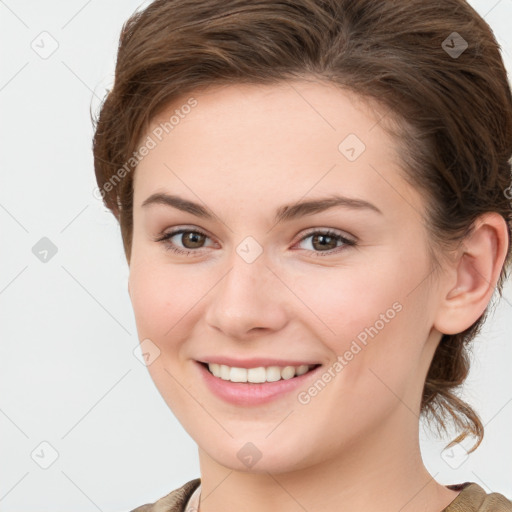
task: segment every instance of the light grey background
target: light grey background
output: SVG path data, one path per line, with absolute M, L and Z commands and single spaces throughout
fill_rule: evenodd
M 103 1 L 98 0 L 40 1 L 0 0 L 0 142 L 0 221 L 2 229 L 0 263 L 0 512 L 26 511 L 126 511 L 158 498 L 199 475 L 197 447 L 170 412 L 152 382 L 146 368 L 137 357 L 138 339 L 127 289 L 128 269 L 116 220 L 93 195 L 95 185 L 91 147 L 92 130 L 90 106 L 95 113 L 106 90 L 112 83 L 117 43 L 122 24 L 141 3 L 133 0 Z M 486 437 L 481 447 L 466 460 L 463 450 L 441 453 L 446 442 L 422 435 L 422 449 L 428 469 L 437 480 L 446 484 L 475 481 L 489 491 L 499 491 L 512 499 L 512 384 L 510 367 L 512 360 L 512 292 L 508 282 L 503 299 L 475 344 L 473 369 L 462 396 L 477 408 L 486 426 Z M 501 45 L 508 70 L 512 70 L 512 0 L 472 0 L 472 4 L 492 27 Z M 55 255 L 40 241 L 45 236 L 58 249 Z M 33 252 L 34 245 L 42 258 L 46 253 L 47 262 L 40 261 Z

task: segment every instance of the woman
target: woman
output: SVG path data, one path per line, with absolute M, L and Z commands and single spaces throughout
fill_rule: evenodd
M 233 511 L 294 510 L 409 512 L 512 510 L 512 502 L 498 492 L 487 494 L 477 483 L 467 482 L 444 486 L 435 481 L 422 463 L 418 437 L 421 415 L 445 431 L 451 422 L 461 432 L 449 447 L 473 435 L 477 449 L 484 431 L 478 415 L 454 393 L 468 374 L 468 346 L 482 324 L 495 288 L 500 292 L 510 263 L 512 120 L 512 97 L 498 45 L 489 27 L 465 1 L 426 2 L 422 0 L 252 0 L 157 0 L 128 20 L 121 34 L 114 85 L 101 108 L 94 139 L 95 172 L 101 196 L 119 221 L 130 271 L 129 291 L 149 372 L 165 401 L 198 445 L 201 475 L 152 504 L 139 507 L 135 511 Z

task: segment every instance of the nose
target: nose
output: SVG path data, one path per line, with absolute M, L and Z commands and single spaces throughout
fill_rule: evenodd
M 286 293 L 290 293 L 267 264 L 267 260 L 262 255 L 251 263 L 247 262 L 236 253 L 231 262 L 231 266 L 211 292 L 209 305 L 206 312 L 206 321 L 209 326 L 221 332 L 226 336 L 234 339 L 243 340 L 282 329 L 289 320 Z

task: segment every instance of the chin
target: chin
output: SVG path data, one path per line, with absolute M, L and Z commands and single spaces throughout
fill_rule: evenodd
M 314 453 L 309 456 L 304 453 L 304 443 L 297 439 L 297 443 L 284 446 L 280 439 L 270 440 L 271 435 L 268 439 L 250 441 L 250 437 L 243 440 L 237 439 L 232 439 L 227 443 L 211 442 L 213 438 L 209 438 L 206 444 L 200 445 L 202 450 L 219 465 L 232 470 L 256 474 L 264 474 L 269 473 L 276 474 L 289 472 L 304 469 L 316 463 Z M 318 461 L 323 460 L 320 455 Z

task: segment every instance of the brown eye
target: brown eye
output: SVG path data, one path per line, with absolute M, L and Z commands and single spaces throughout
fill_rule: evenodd
M 163 243 L 165 248 L 179 254 L 190 256 L 195 254 L 199 255 L 202 251 L 199 250 L 205 247 L 204 242 L 209 238 L 206 234 L 196 230 L 184 229 L 180 229 L 166 233 L 163 233 L 154 240 L 157 242 Z
M 201 233 L 193 231 L 186 231 L 182 233 L 181 241 L 184 247 L 188 249 L 194 249 L 201 248 L 206 236 Z
M 336 249 L 338 240 L 334 237 L 329 235 L 321 234 L 316 234 L 312 237 L 311 242 L 313 248 L 321 251 L 323 250 L 327 250 Z
M 348 239 L 340 234 L 331 230 L 316 230 L 304 236 L 299 242 L 302 243 L 309 239 L 309 244 L 310 248 L 306 248 L 306 250 L 315 256 L 321 256 L 333 254 L 345 249 L 349 246 L 355 246 L 357 241 Z

